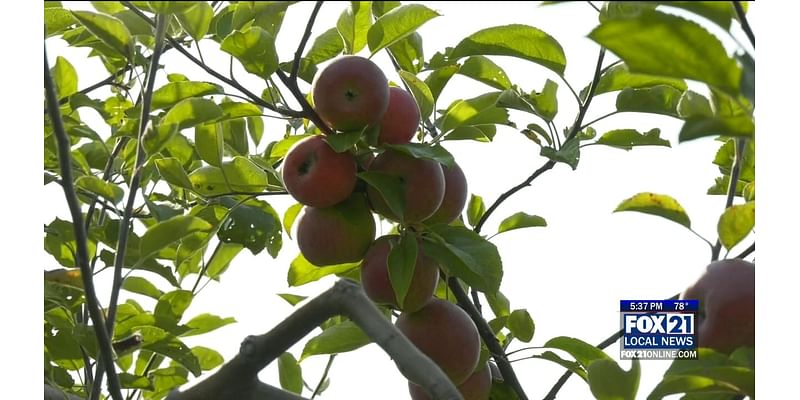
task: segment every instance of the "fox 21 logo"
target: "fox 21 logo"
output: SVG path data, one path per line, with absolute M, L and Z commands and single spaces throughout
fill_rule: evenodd
M 621 358 L 628 359 L 634 357 L 644 359 L 692 359 L 696 357 L 696 307 L 686 307 L 681 304 L 644 302 L 630 303 L 625 302 L 621 310 L 622 339 L 621 348 Z M 647 307 L 639 307 L 640 304 L 647 304 Z
M 648 314 L 632 313 L 624 315 L 624 324 L 625 334 L 631 335 L 642 334 L 664 334 L 695 335 L 695 315 L 684 313 L 668 313 Z

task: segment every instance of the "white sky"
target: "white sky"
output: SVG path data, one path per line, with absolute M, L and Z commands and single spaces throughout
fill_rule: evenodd
M 664 298 L 683 290 L 702 270 L 710 258 L 707 245 L 684 228 L 656 217 L 632 213 L 610 213 L 620 201 L 644 190 L 673 195 L 688 212 L 695 230 L 713 242 L 724 197 L 704 195 L 719 171 L 710 161 L 719 145 L 710 138 L 677 145 L 678 121 L 670 118 L 631 113 L 614 116 L 594 126 L 600 134 L 613 128 L 660 129 L 674 148 L 641 148 L 628 152 L 595 145 L 584 150 L 577 172 L 562 163 L 504 203 L 488 221 L 483 233 L 492 234 L 502 219 L 519 211 L 546 217 L 549 227 L 506 232 L 492 239 L 502 254 L 505 273 L 502 290 L 511 301 L 512 309 L 527 308 L 537 324 L 532 346 L 539 346 L 554 336 L 574 336 L 593 344 L 603 340 L 619 327 L 618 300 L 628 298 Z M 185 340 L 191 345 L 214 347 L 230 360 L 245 335 L 263 333 L 291 313 L 292 308 L 274 294 L 284 292 L 313 296 L 330 286 L 334 277 L 298 288 L 286 289 L 286 270 L 297 251 L 294 243 L 286 237 L 282 253 L 275 261 L 264 253 L 254 257 L 242 251 L 219 284 L 210 284 L 186 311 L 187 318 L 206 311 L 239 321 L 210 334 Z M 422 26 L 426 59 L 447 46 L 454 46 L 462 37 L 486 27 L 519 22 L 537 27 L 557 38 L 567 54 L 567 79 L 578 91 L 590 81 L 598 49 L 585 36 L 596 23 L 596 12 L 585 3 L 541 7 L 528 3 L 460 3 L 424 2 L 444 15 Z M 546 160 L 538 156 L 538 147 L 513 130 L 500 128 L 493 143 L 444 142 L 465 171 L 471 192 L 482 195 L 488 206 L 501 193 L 521 181 Z M 331 371 L 332 384 L 322 399 L 359 398 L 408 399 L 405 380 L 377 346 L 370 345 L 360 350 L 338 356 Z M 57 265 L 41 248 L 41 227 L 56 216 L 69 217 L 60 187 L 48 184 L 40 194 L 36 225 L 31 229 L 35 279 L 30 284 L 38 294 L 39 270 Z M 530 398 L 542 398 L 564 370 L 547 361 L 529 360 L 513 364 Z M 79 89 L 108 76 L 98 59 L 86 59 L 87 49 L 68 49 L 61 40 L 46 41 L 51 67 L 57 55 L 65 56 L 79 71 Z M 311 8 L 311 3 L 291 6 L 278 39 L 278 51 L 282 62 L 291 58 Z M 547 78 L 557 80 L 552 73 L 532 63 L 495 57 L 514 83 L 526 90 L 541 89 Z M 441 109 L 454 99 L 469 98 L 493 89 L 458 75 L 447 86 L 438 105 Z M 195 80 L 214 80 L 174 51 L 161 57 L 167 73 L 180 72 Z M 658 382 L 668 362 L 644 361 L 639 397 L 644 398 Z M 567 88 L 559 81 L 559 114 L 555 122 L 560 130 L 572 122 L 577 108 Z M 345 4 L 325 3 L 316 23 L 313 37 L 333 26 Z M 303 362 L 305 380 L 314 386 L 328 357 L 318 355 Z M 615 94 L 603 94 L 593 101 L 586 122 L 613 109 Z M 591 398 L 588 386 L 573 376 L 558 398 Z M 789 289 L 787 278 L 759 276 L 770 280 L 768 290 L 759 278 L 759 318 L 766 315 L 761 295 L 782 285 Z M 228 57 L 214 57 L 215 42 L 203 43 L 204 58 L 218 71 L 227 71 Z M 779 248 L 788 238 L 770 235 L 766 244 L 762 226 L 761 264 L 770 260 L 766 247 Z M 282 124 L 267 119 L 263 145 L 283 134 Z M 760 5 L 752 3 L 748 16 L 755 33 L 760 36 Z M 257 94 L 263 86 L 239 68 L 235 76 Z M 277 367 L 274 363 L 259 375 L 267 382 L 277 385 Z M 31 185 L 39 185 L 40 155 L 31 162 Z M 268 199 L 280 214 L 294 201 L 272 197 Z M 520 127 L 537 120 L 518 114 L 511 115 Z M 392 70 L 384 53 L 375 58 L 387 73 Z M 31 100 L 37 120 L 41 100 L 37 93 Z M 769 197 L 770 203 L 788 205 L 788 197 Z M 38 127 L 31 133 L 33 146 L 41 146 Z M 772 162 L 770 173 L 783 174 L 782 163 Z M 759 168 L 770 162 L 759 146 Z M 108 287 L 100 287 L 99 297 L 106 303 Z M 765 192 L 760 168 L 759 179 L 763 206 Z M 736 254 L 750 243 L 751 237 L 731 253 Z M 619 347 L 613 346 L 606 351 L 616 358 Z M 759 329 L 760 347 L 768 329 Z M 92 96 L 102 98 L 108 93 L 98 89 Z M 303 342 L 291 349 L 299 357 Z M 760 368 L 759 388 L 767 374 Z M 772 222 L 788 224 L 784 218 L 772 218 Z M 763 89 L 759 91 L 759 105 L 765 99 Z M 154 281 L 163 290 L 170 290 L 161 281 Z M 389 79 L 400 81 L 395 73 L 388 73 Z M 147 300 L 137 296 L 137 301 L 152 306 Z M 32 321 L 38 324 L 37 307 Z M 88 2 L 73 8 L 89 8 Z M 40 48 L 32 44 L 34 57 Z M 91 111 L 81 113 L 89 121 Z M 23 68 L 34 70 L 32 61 Z M 772 135 L 784 132 L 761 130 Z M 764 215 L 759 208 L 759 226 Z M 104 135 L 102 124 L 95 126 Z

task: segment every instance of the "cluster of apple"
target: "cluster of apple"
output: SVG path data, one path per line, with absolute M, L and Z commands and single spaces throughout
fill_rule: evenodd
M 467 183 L 463 171 L 455 164 L 448 168 L 434 160 L 414 157 L 388 145 L 402 145 L 412 140 L 420 123 L 420 112 L 412 94 L 400 88 L 391 87 L 381 69 L 370 60 L 356 56 L 345 56 L 335 60 L 315 77 L 312 89 L 313 106 L 322 121 L 339 134 L 360 131 L 366 133 L 358 154 L 354 149 L 338 152 L 331 146 L 326 135 L 314 135 L 300 140 L 287 152 L 281 172 L 285 188 L 300 203 L 305 205 L 303 214 L 298 218 L 296 239 L 301 253 L 310 263 L 320 266 L 361 261 L 361 280 L 365 293 L 376 303 L 402 310 L 395 325 L 455 383 L 467 400 L 488 399 L 491 382 L 490 370 L 485 364 L 479 367 L 480 339 L 476 326 L 462 309 L 448 301 L 435 298 L 434 293 L 439 280 L 439 265 L 424 253 L 419 245 L 410 285 L 402 304 L 398 302 L 389 277 L 388 262 L 390 250 L 400 242 L 401 235 L 386 235 L 375 239 L 376 227 L 372 212 L 400 224 L 401 230 L 419 231 L 422 226 L 440 223 L 451 223 L 461 215 L 467 199 Z M 359 184 L 358 171 L 377 172 L 397 179 L 401 183 L 404 205 L 401 215 L 394 212 L 380 192 L 371 186 Z M 412 399 L 429 398 L 423 390 L 409 382 Z

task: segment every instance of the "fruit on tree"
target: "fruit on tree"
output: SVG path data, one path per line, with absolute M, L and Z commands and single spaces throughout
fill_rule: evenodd
M 368 249 L 375 237 L 375 222 L 363 194 L 354 193 L 351 197 L 331 207 L 324 208 L 306 207 L 297 222 L 297 231 L 296 236 L 298 247 L 305 258 L 314 265 L 321 266 L 360 261 Z
M 420 113 L 417 105 L 413 97 L 409 92 L 397 87 L 391 87 L 389 90 L 389 102 L 388 107 L 382 118 L 378 135 L 377 144 L 400 144 L 409 143 L 413 137 L 420 122 Z
M 333 129 L 340 131 L 348 131 L 361 130 L 366 127 L 378 124 L 386 111 L 389 101 L 389 89 L 387 79 L 379 67 L 371 61 L 365 58 L 357 56 L 344 56 L 335 60 L 316 75 L 312 85 L 312 97 L 315 110 L 322 120 Z
M 412 313 L 403 312 L 396 321 L 396 326 L 418 349 L 438 365 L 454 384 L 459 385 L 471 375 L 478 363 L 480 352 L 480 339 L 476 326 L 464 310 L 445 300 L 434 298 L 421 309 Z
M 382 173 L 397 178 L 403 186 L 402 197 L 404 207 L 402 219 L 392 211 L 380 192 L 372 186 L 368 186 L 367 193 L 374 210 L 388 219 L 405 223 L 420 222 L 431 216 L 440 206 L 444 197 L 445 188 L 444 175 L 440 164 L 433 160 L 415 158 L 396 150 L 388 149 L 376 157 L 370 166 L 370 171 Z
M 355 188 L 357 168 L 356 161 L 353 155 L 348 152 L 337 153 L 331 148 L 322 135 L 315 135 L 300 140 L 289 149 L 285 158 L 282 169 L 282 176 L 285 188 L 297 201 L 307 206 L 322 208 L 329 207 L 348 198 Z
M 701 312 L 696 325 L 698 347 L 708 347 L 721 352 L 729 353 L 741 346 L 754 346 L 755 326 L 755 264 L 737 259 L 729 259 L 710 263 L 697 281 L 682 293 L 681 299 L 698 299 Z
M 389 305 L 407 312 L 412 312 L 420 309 L 432 299 L 437 285 L 439 274 L 439 266 L 435 261 L 422 253 L 422 246 L 418 246 L 416 262 L 410 285 L 402 306 L 398 302 L 389 276 L 388 257 L 392 248 L 400 243 L 400 235 L 386 235 L 377 239 L 372 245 L 365 256 L 361 268 L 361 280 L 364 291 L 371 300 L 378 304 Z
M 492 382 L 492 375 L 488 364 L 481 366 L 467 378 L 464 382 L 457 386 L 457 388 L 465 400 L 488 400 L 490 395 Z M 409 382 L 409 390 L 412 400 L 429 400 L 432 398 L 419 386 Z
M 455 162 L 452 167 L 442 166 L 445 182 L 445 192 L 442 203 L 435 213 L 424 222 L 429 224 L 442 223 L 448 224 L 460 216 L 466 204 L 467 198 L 467 181 L 462 169 Z

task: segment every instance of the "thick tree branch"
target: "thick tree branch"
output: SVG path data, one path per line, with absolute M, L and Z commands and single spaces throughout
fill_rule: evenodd
M 122 400 L 121 387 L 113 363 L 113 350 L 110 337 L 105 329 L 105 321 L 96 294 L 89 259 L 86 231 L 84 227 L 82 211 L 74 188 L 71 167 L 71 159 L 70 142 L 64 128 L 60 113 L 56 91 L 47 60 L 46 49 L 44 63 L 45 96 L 50 119 L 52 124 L 58 147 L 59 161 L 63 182 L 62 186 L 71 215 L 76 245 L 76 262 L 80 268 L 86 301 L 90 316 L 97 339 L 100 356 L 102 360 L 110 365 L 107 373 L 109 381 L 109 391 L 113 400 Z M 97 376 L 96 381 L 102 380 L 102 376 Z
M 310 301 L 265 334 L 246 338 L 242 343 L 239 353 L 212 376 L 183 392 L 172 392 L 167 400 L 192 400 L 231 399 L 252 400 L 270 398 L 300 398 L 296 397 L 265 396 L 266 385 L 257 380 L 258 372 L 275 360 L 284 352 L 329 318 L 338 315 L 347 316 L 357 325 L 394 360 L 401 373 L 409 380 L 425 388 L 436 399 L 462 399 L 457 389 L 436 364 L 416 348 L 378 309 L 366 296 L 360 286 L 351 281 L 342 279 L 330 289 Z
M 335 133 L 321 118 L 309 103 L 299 88 L 296 81 L 292 81 L 284 72 L 278 69 L 276 73 L 281 82 L 286 86 L 303 109 L 301 116 L 310 120 L 325 134 L 330 135 Z
M 734 159 L 729 179 L 729 183 L 726 200 L 725 209 L 726 210 L 732 206 L 739 180 L 742 162 L 743 161 L 747 140 L 742 138 L 735 138 L 735 152 Z M 721 243 L 719 237 L 712 249 L 711 261 L 715 261 L 719 259 L 719 255 L 721 250 Z
M 85 400 L 80 397 L 73 394 L 63 392 L 56 388 L 48 384 L 44 384 L 44 400 Z
M 313 26 L 318 13 L 324 1 L 317 1 L 307 23 L 304 33 L 296 50 L 290 74 L 290 80 L 296 82 L 301 60 L 302 53 L 310 37 Z
M 755 47 L 755 35 L 750 26 L 743 8 L 739 1 L 734 0 L 732 3 L 743 30 L 747 36 L 754 49 Z

